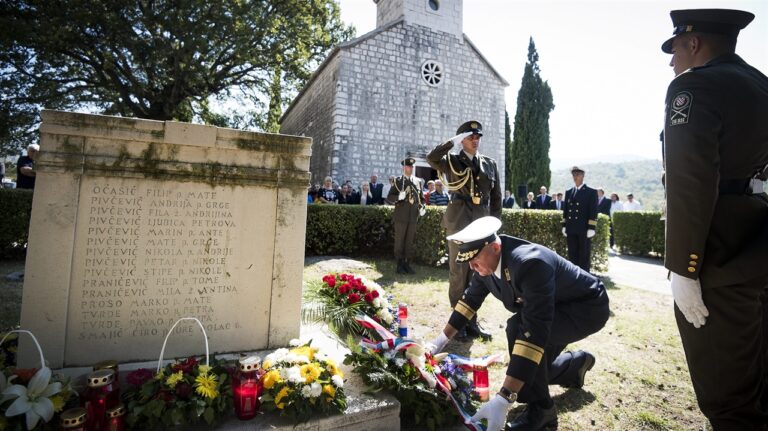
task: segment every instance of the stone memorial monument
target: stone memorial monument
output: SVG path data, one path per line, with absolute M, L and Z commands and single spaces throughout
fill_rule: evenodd
M 31 221 L 22 304 L 21 326 L 37 334 L 51 367 L 90 365 L 100 360 L 113 359 L 123 362 L 156 359 L 166 332 L 178 317 L 193 316 L 204 322 L 213 353 L 280 347 L 299 335 L 306 210 L 306 193 L 311 145 L 309 138 L 249 132 L 170 121 L 163 122 L 45 110 L 42 114 L 41 147 Z M 168 344 L 173 356 L 202 353 L 202 340 L 196 326 L 180 324 Z M 36 366 L 31 350 L 23 341 L 20 350 L 21 364 Z

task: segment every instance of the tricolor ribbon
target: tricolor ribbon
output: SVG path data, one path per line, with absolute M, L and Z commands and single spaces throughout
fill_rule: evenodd
M 403 351 L 413 346 L 418 344 L 412 340 L 397 337 L 379 323 L 367 315 L 361 315 L 356 316 L 356 321 L 363 327 L 374 330 L 381 336 L 384 341 L 378 342 L 367 339 L 360 340 L 360 345 L 365 348 L 382 351 L 391 350 Z M 480 423 L 476 423 L 471 420 L 472 416 L 464 410 L 462 406 L 452 393 L 450 385 L 443 378 L 439 378 L 433 371 L 428 371 L 420 367 L 416 366 L 423 380 L 445 394 L 454 406 L 464 425 L 471 431 L 486 431 L 486 426 Z M 456 355 L 448 354 L 452 361 L 462 367 L 476 365 L 487 365 L 499 360 L 503 356 L 500 354 L 496 354 L 477 359 L 472 359 Z
M 493 363 L 500 361 L 503 357 L 503 353 L 498 353 L 490 355 L 480 358 L 469 358 L 458 355 L 452 354 L 447 354 L 454 364 L 461 366 L 465 370 L 472 370 L 474 366 L 479 366 L 486 367 Z

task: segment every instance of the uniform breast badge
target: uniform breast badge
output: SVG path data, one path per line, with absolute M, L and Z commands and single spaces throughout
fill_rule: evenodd
M 479 196 L 475 195 L 476 196 L 472 196 L 472 200 L 473 204 L 478 205 L 480 204 L 481 200 Z

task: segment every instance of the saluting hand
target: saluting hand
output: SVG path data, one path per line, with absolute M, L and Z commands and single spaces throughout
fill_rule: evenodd
M 457 135 L 449 139 L 455 145 L 460 145 L 463 140 L 464 139 L 469 136 L 474 132 L 469 131 L 471 132 L 465 132 Z
M 703 302 L 700 281 L 690 279 L 672 272 L 671 277 L 671 287 L 675 303 L 682 313 L 687 321 L 692 324 L 695 328 L 699 328 L 706 323 L 706 318 L 709 314 L 708 310 Z

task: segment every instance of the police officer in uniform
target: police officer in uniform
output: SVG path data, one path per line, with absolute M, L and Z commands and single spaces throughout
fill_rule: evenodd
M 676 76 L 668 86 L 664 129 L 665 180 L 667 200 L 665 265 L 670 271 L 676 318 L 699 406 L 715 431 L 730 430 L 768 430 L 768 387 L 766 383 L 766 352 L 768 337 L 763 325 L 766 317 L 763 300 L 768 283 L 768 196 L 763 192 L 768 155 L 768 78 L 735 54 L 737 35 L 755 18 L 752 13 L 737 10 L 700 9 L 672 11 L 673 37 L 662 44 L 662 51 L 673 55 L 670 63 Z
M 490 215 L 501 219 L 502 197 L 499 171 L 495 160 L 478 152 L 483 126 L 477 121 L 464 122 L 457 130 L 457 135 L 434 148 L 427 156 L 428 164 L 446 178 L 444 182 L 450 194 L 450 202 L 441 223 L 449 235 L 459 231 L 478 218 Z M 458 246 L 449 242 L 449 301 L 454 308 L 468 284 L 471 273 L 466 263 L 456 261 Z M 491 335 L 482 329 L 474 318 L 458 338 L 479 337 L 485 340 L 491 339 Z M 462 149 L 456 154 L 448 153 L 455 145 L 461 145 Z
M 397 261 L 397 273 L 402 274 L 407 273 L 416 274 L 409 262 L 413 256 L 417 220 L 421 211 L 423 214 L 425 202 L 422 190 L 423 180 L 413 175 L 415 159 L 411 157 L 407 157 L 400 162 L 403 167 L 403 175 L 396 178 L 386 197 L 387 201 L 394 202 L 395 207 L 393 212 L 394 232 L 395 239 L 394 244 L 394 254 Z
M 595 235 L 597 222 L 597 210 L 598 200 L 597 191 L 583 183 L 585 171 L 575 165 L 571 171 L 574 182 L 574 187 L 566 191 L 563 211 L 562 232 L 567 238 L 567 251 L 569 260 L 589 273 L 591 264 L 591 238 Z
M 546 247 L 510 236 L 496 234 L 502 223 L 494 217 L 483 217 L 473 222 L 463 230 L 447 238 L 458 246 L 457 261 L 468 262 L 474 272 L 469 286 L 455 307 L 444 329 L 431 344 L 433 354 L 439 352 L 456 333 L 470 321 L 489 294 L 502 302 L 507 310 L 514 314 L 507 322 L 506 332 L 510 357 L 505 380 L 498 394 L 478 411 L 473 420 L 488 419 L 488 431 L 498 431 L 506 420 L 507 413 L 515 400 L 528 404 L 526 410 L 507 426 L 507 430 L 530 431 L 550 429 L 557 426 L 556 410 L 547 385 L 555 384 L 567 387 L 583 387 L 585 373 L 594 366 L 595 356 L 583 351 L 562 353 L 566 345 L 582 339 L 602 329 L 609 316 L 609 302 L 605 288 L 599 279 L 569 262 Z

